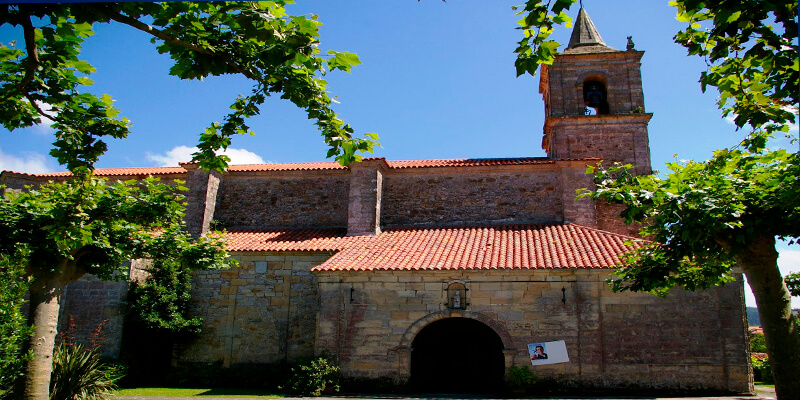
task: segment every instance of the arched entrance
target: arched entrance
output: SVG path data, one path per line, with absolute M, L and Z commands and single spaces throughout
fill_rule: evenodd
M 445 392 L 449 393 L 478 392 L 493 392 L 501 388 L 505 366 L 502 339 L 488 326 L 474 319 L 457 317 L 437 320 L 423 328 L 413 340 L 411 358 L 411 383 L 414 390 L 422 392 Z

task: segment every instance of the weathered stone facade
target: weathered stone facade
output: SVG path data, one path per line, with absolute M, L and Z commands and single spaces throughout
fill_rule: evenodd
M 233 166 L 224 174 L 206 173 L 187 163 L 178 172 L 152 168 L 152 174 L 185 179 L 188 189 L 187 227 L 195 236 L 207 232 L 213 222 L 228 228 L 238 241 L 233 244 L 240 268 L 196 273 L 191 313 L 204 319 L 202 334 L 175 354 L 179 363 L 218 362 L 225 366 L 293 360 L 327 351 L 336 358 L 346 378 L 389 380 L 396 384 L 416 383 L 430 370 L 445 372 L 462 367 L 481 369 L 483 360 L 494 366 L 486 374 L 529 364 L 528 343 L 565 340 L 570 362 L 535 367 L 536 375 L 565 385 L 712 390 L 727 392 L 753 392 L 747 349 L 741 275 L 724 287 L 692 293 L 674 289 L 666 299 L 646 294 L 614 293 L 606 286 L 614 265 L 598 260 L 615 248 L 615 256 L 624 249 L 611 243 L 637 235 L 618 218 L 619 208 L 575 198 L 576 190 L 594 185 L 585 168 L 600 161 L 631 163 L 637 173 L 650 173 L 647 125 L 652 115 L 645 113 L 639 66 L 643 51 L 618 51 L 606 46 L 582 11 L 570 47 L 542 72 L 540 87 L 546 110 L 543 145 L 547 158 L 399 161 L 374 158 L 345 168 L 334 163 L 276 164 Z M 103 285 L 89 277 L 68 288 L 63 312 L 87 317 L 86 307 L 97 306 L 96 315 L 118 316 L 105 308 L 123 299 L 123 286 Z M 472 225 L 476 230 L 515 225 L 524 227 L 499 239 L 475 239 L 468 247 L 449 230 Z M 0 180 L 14 187 L 58 177 L 3 173 Z M 439 343 L 446 348 L 454 343 L 469 344 L 469 350 L 453 349 L 453 354 L 432 355 L 428 349 Z M 414 242 L 373 241 L 403 230 Z M 453 284 L 464 289 L 463 302 L 455 306 L 448 292 Z M 569 236 L 567 227 L 577 225 L 587 234 Z M 581 240 L 581 254 L 564 254 Z M 490 354 L 480 361 L 468 359 L 472 352 Z M 497 348 L 484 347 L 483 338 L 498 343 Z M 548 229 L 556 234 L 524 236 Z M 596 115 L 585 115 L 586 107 L 596 108 Z M 489 336 L 474 336 L 478 326 Z M 347 251 L 353 257 L 337 264 Z M 468 320 L 472 325 L 448 324 Z
M 566 340 L 570 363 L 536 366 L 536 374 L 541 377 L 602 387 L 621 386 L 748 391 L 747 354 L 743 334 L 742 281 L 718 289 L 696 293 L 673 290 L 666 299 L 646 294 L 612 293 L 605 282 L 611 275 L 601 270 L 556 270 L 552 271 L 450 271 L 438 272 L 398 271 L 378 275 L 373 273 L 319 273 L 319 294 L 322 304 L 318 325 L 317 348 L 336 354 L 344 370 L 361 377 L 374 378 L 389 376 L 403 382 L 411 377 L 412 342 L 421 329 L 438 320 L 455 317 L 475 319 L 492 327 L 503 341 L 506 366 L 530 365 L 526 343 L 556 340 Z M 469 290 L 467 310 L 452 310 L 447 307 L 446 288 L 453 281 L 464 282 Z M 445 359 L 440 368 L 448 368 Z M 353 288 L 353 301 L 348 301 Z
M 279 227 L 338 227 L 347 226 L 347 216 L 349 181 L 348 170 L 335 170 L 331 171 L 279 171 L 267 173 L 230 173 L 222 179 L 214 217 L 225 227 L 248 228 Z
M 185 348 L 181 356 L 182 362 L 220 362 L 225 366 L 244 363 L 269 363 L 311 356 L 315 353 L 316 316 L 319 308 L 319 298 L 316 277 L 311 274 L 310 269 L 328 259 L 331 255 L 327 253 L 251 253 L 234 256 L 240 263 L 239 268 L 219 271 L 196 272 L 193 287 L 192 314 L 204 318 L 201 336 Z
M 99 342 L 101 352 L 104 356 L 114 358 L 119 356 L 126 309 L 122 306 L 127 297 L 128 285 L 125 281 L 113 282 L 104 282 L 92 275 L 88 275 L 66 286 L 62 293 L 62 300 L 59 318 L 59 331 L 63 334 L 71 326 L 70 333 L 76 340 L 87 346 L 93 344 L 88 341 L 96 329 L 101 328 L 102 333 L 107 339 Z
M 477 167 L 466 170 L 462 168 L 441 168 L 425 170 L 407 170 L 389 174 L 385 178 L 385 196 L 382 220 L 388 226 L 440 225 L 490 223 L 563 221 L 563 189 L 561 179 L 553 165 L 528 165 L 502 168 L 487 168 Z

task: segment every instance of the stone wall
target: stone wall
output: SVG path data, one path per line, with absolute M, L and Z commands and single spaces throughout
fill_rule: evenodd
M 433 226 L 437 225 L 466 224 L 562 222 L 563 218 L 562 188 L 558 169 L 552 165 L 542 166 L 533 165 L 498 168 L 440 168 L 401 170 L 394 170 L 384 177 L 383 199 L 381 220 L 384 227 L 423 225 Z
M 0 186 L 5 186 L 0 188 L 0 196 L 4 196 L 8 192 L 15 190 L 22 190 L 25 186 L 30 185 L 38 187 L 44 180 L 33 175 L 6 171 L 0 171 Z
M 548 140 L 548 155 L 556 159 L 585 158 L 597 158 L 603 160 L 603 166 L 610 167 L 614 163 L 631 164 L 635 167 L 638 174 L 650 174 L 650 155 L 647 123 L 653 114 L 591 116 L 561 117 L 548 119 L 545 129 Z
M 199 169 L 198 165 L 194 163 L 186 163 L 181 165 L 187 170 L 186 186 L 190 189 L 186 194 L 186 208 L 185 221 L 187 231 L 194 236 L 198 237 L 203 234 L 207 233 L 211 226 L 216 206 L 217 195 L 221 177 L 219 173 L 215 171 L 209 172 Z
M 185 347 L 179 357 L 180 362 L 220 362 L 225 366 L 246 363 L 270 363 L 313 355 L 316 330 L 316 318 L 319 308 L 316 277 L 309 270 L 329 258 L 329 253 L 250 253 L 234 255 L 240 263 L 239 267 L 228 270 L 197 272 L 193 283 L 191 315 L 203 317 L 202 335 Z
M 541 76 L 548 78 L 540 86 L 540 92 L 549 94 L 545 99 L 548 103 L 548 116 L 583 115 L 585 106 L 583 90 L 583 83 L 590 80 L 597 80 L 605 83 L 610 114 L 627 114 L 639 107 L 644 108 L 644 102 L 640 66 L 640 61 L 644 53 L 639 51 L 627 51 L 572 55 L 560 55 L 552 65 L 547 67 L 547 73 Z
M 120 352 L 125 311 L 123 304 L 127 297 L 128 287 L 127 282 L 102 281 L 93 275 L 86 274 L 78 280 L 68 285 L 62 293 L 62 297 L 59 318 L 59 331 L 62 335 L 69 327 L 71 317 L 73 324 L 73 336 L 78 342 L 88 346 L 92 344 L 88 341 L 94 329 L 107 320 L 103 327 L 103 333 L 106 337 L 99 351 L 106 357 L 117 358 Z
M 527 272 L 442 271 L 424 272 L 400 271 L 380 273 L 320 273 L 319 283 L 322 306 L 318 325 L 317 352 L 326 350 L 337 356 L 345 376 L 357 378 L 391 378 L 400 383 L 409 380 L 411 347 L 415 335 L 429 323 L 445 318 L 458 317 L 477 319 L 491 327 L 504 342 L 506 365 L 530 365 L 526 344 L 565 339 L 571 362 L 534 367 L 534 373 L 542 378 L 592 387 L 646 387 L 676 389 L 707 389 L 738 392 L 753 392 L 748 373 L 741 281 L 714 290 L 692 293 L 675 290 L 665 299 L 646 294 L 611 293 L 606 286 L 607 270 L 552 270 Z M 466 310 L 447 310 L 444 291 L 450 281 L 466 281 L 469 305 Z
M 244 174 L 239 173 L 224 176 L 220 184 L 214 217 L 226 227 L 247 228 L 288 227 L 296 228 L 311 227 L 347 227 L 349 178 L 347 169 L 335 171 L 296 171 Z
M 596 212 L 597 228 L 606 231 L 635 237 L 639 237 L 639 230 L 642 224 L 636 223 L 627 226 L 624 219 L 620 217 L 620 213 L 625 209 L 625 205 L 609 204 L 603 200 L 596 202 Z

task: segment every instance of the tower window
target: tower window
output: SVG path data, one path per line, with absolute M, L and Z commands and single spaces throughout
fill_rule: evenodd
M 584 104 L 586 108 L 586 114 L 591 115 L 608 114 L 609 110 L 606 87 L 604 83 L 596 80 L 588 80 L 583 84 Z

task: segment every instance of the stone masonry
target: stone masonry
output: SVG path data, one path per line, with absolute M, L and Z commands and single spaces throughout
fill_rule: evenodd
M 571 363 L 535 367 L 539 377 L 601 387 L 622 386 L 749 391 L 746 344 L 744 340 L 743 308 L 735 300 L 742 295 L 742 280 L 718 289 L 696 293 L 674 290 L 666 299 L 644 294 L 612 293 L 605 282 L 609 272 L 598 270 L 530 271 L 484 271 L 428 272 L 398 271 L 378 275 L 371 273 L 319 273 L 319 295 L 323 304 L 318 322 L 317 351 L 325 350 L 337 355 L 344 371 L 363 378 L 390 376 L 401 383 L 409 378 L 411 343 L 418 332 L 430 323 L 444 318 L 461 317 L 476 319 L 490 325 L 503 341 L 506 367 L 529 365 L 526 343 L 565 339 Z M 444 289 L 453 281 L 465 282 L 469 290 L 468 310 L 449 310 Z M 349 301 L 351 289 L 354 301 Z
M 227 270 L 198 272 L 193 283 L 192 314 L 204 318 L 202 334 L 198 340 L 189 344 L 182 352 L 181 362 L 219 362 L 226 366 L 244 363 L 270 363 L 314 355 L 314 346 L 319 299 L 316 277 L 311 274 L 310 269 L 329 258 L 329 253 L 248 253 L 235 256 L 241 267 Z

